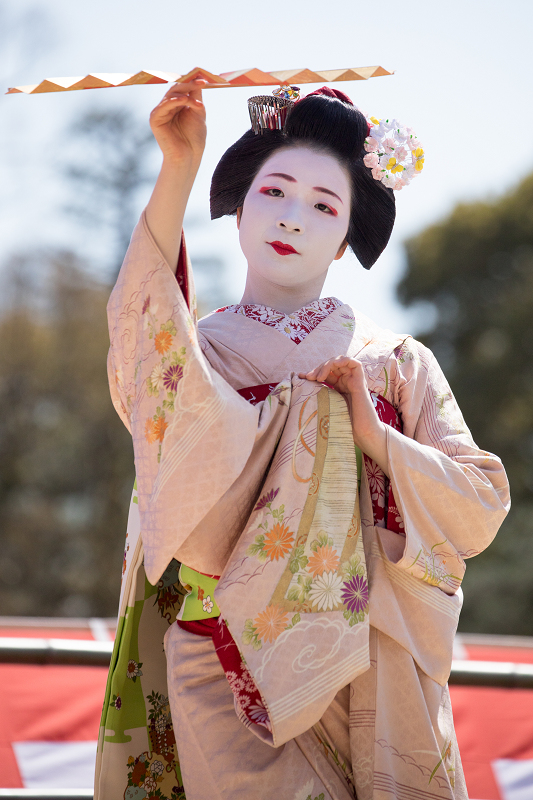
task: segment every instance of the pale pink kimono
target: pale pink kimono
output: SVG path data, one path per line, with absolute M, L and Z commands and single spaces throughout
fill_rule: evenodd
M 132 544 L 128 571 L 142 558 L 148 579 L 155 584 L 173 557 L 202 573 L 222 575 L 214 597 L 264 702 L 269 726 L 252 725 L 243 717 L 210 640 L 171 626 L 166 637 L 169 697 L 187 800 L 226 798 L 285 798 L 289 800 L 399 798 L 406 800 L 467 798 L 447 689 L 454 635 L 462 602 L 460 584 L 467 559 L 489 545 L 510 506 L 508 484 L 500 459 L 476 447 L 440 368 L 429 350 L 411 338 L 381 329 L 346 305 L 339 306 L 297 345 L 274 328 L 238 313 L 214 313 L 196 324 L 192 277 L 182 254 L 178 280 L 158 249 L 142 216 L 109 303 L 111 343 L 109 370 L 114 406 L 133 435 L 142 546 Z M 291 601 L 290 555 L 261 562 L 253 554 L 259 525 L 255 504 L 261 494 L 276 491 L 293 528 L 324 531 L 341 553 L 350 553 L 369 586 L 369 611 L 349 627 L 339 599 L 306 606 Z M 363 469 L 359 496 L 351 430 L 344 400 L 334 392 L 296 377 L 339 353 L 356 357 L 363 363 L 370 392 L 385 398 L 399 413 L 404 433 L 388 428 L 389 475 L 406 536 L 374 524 L 368 475 Z M 282 621 L 273 639 L 250 647 L 250 624 L 272 608 Z M 267 383 L 279 385 L 269 398 L 253 407 L 235 390 Z M 323 473 L 315 474 L 320 437 L 329 437 Z M 331 577 L 330 596 L 340 587 L 341 565 Z M 313 492 L 319 497 L 310 517 L 307 511 Z

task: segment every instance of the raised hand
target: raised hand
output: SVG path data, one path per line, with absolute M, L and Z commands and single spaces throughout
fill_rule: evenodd
M 346 356 L 339 356 L 328 360 L 309 372 L 299 374 L 300 378 L 327 384 L 342 394 L 346 399 L 351 419 L 355 444 L 379 465 L 388 476 L 388 461 L 385 425 L 379 420 L 367 385 L 363 367 L 360 361 Z
M 197 168 L 200 162 L 205 145 L 206 135 L 206 116 L 205 107 L 202 101 L 202 88 L 208 83 L 200 78 L 189 83 L 179 83 L 172 86 L 151 113 L 150 118 L 150 125 L 153 133 L 161 149 L 165 161 L 184 166 L 190 164 Z
M 206 81 L 199 79 L 189 83 L 175 84 L 151 113 L 150 126 L 163 154 L 163 164 L 155 187 L 146 210 L 147 224 L 164 257 L 172 269 L 176 268 L 180 248 L 181 234 L 186 206 L 201 161 L 206 139 L 206 115 L 202 97 L 202 89 Z

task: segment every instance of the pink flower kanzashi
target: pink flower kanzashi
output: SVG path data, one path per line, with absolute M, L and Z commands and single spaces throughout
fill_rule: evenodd
M 408 137 L 407 142 L 408 147 L 412 150 L 422 146 L 422 145 L 413 129 L 411 128 L 405 128 L 405 132 Z
M 371 152 L 364 156 L 363 161 L 366 166 L 372 169 L 378 167 L 379 163 L 379 158 L 377 152 Z
M 386 154 L 390 154 L 394 152 L 396 148 L 396 143 L 393 137 L 386 137 L 382 143 L 382 147 Z
M 388 173 L 386 173 L 381 180 L 384 185 L 388 188 L 394 188 L 396 181 L 396 177 Z
M 368 153 L 373 152 L 377 152 L 379 148 L 378 143 L 376 139 L 372 137 L 368 137 L 365 141 L 365 146 L 364 144 L 365 149 Z
M 409 151 L 402 144 L 401 146 L 397 147 L 394 154 L 398 162 L 399 161 L 403 161 L 407 156 Z

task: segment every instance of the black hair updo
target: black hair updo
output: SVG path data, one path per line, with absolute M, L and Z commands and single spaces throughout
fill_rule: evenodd
M 395 201 L 393 191 L 372 177 L 371 169 L 364 165 L 364 141 L 368 134 L 368 126 L 365 117 L 342 92 L 324 87 L 299 101 L 290 110 L 283 131 L 267 130 L 257 135 L 250 129 L 224 153 L 213 173 L 210 196 L 211 218 L 215 219 L 225 215 L 234 215 L 243 204 L 247 193 L 256 175 L 266 160 L 278 149 L 296 146 L 305 146 L 325 152 L 337 158 L 350 175 L 352 190 L 350 219 L 346 241 L 364 268 L 370 269 L 386 246 L 392 232 L 395 218 Z

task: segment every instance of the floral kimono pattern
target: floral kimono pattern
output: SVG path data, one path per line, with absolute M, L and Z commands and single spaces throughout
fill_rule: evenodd
M 290 777 L 295 788 L 288 800 L 344 797 L 354 786 L 359 800 L 377 800 L 388 796 L 466 799 L 447 688 L 453 638 L 461 605 L 460 584 L 467 559 L 489 545 L 509 506 L 508 486 L 500 460 L 475 445 L 433 355 L 413 339 L 383 330 L 345 304 L 333 309 L 298 343 L 286 333 L 240 313 L 214 313 L 195 325 L 193 285 L 183 246 L 177 276 L 164 261 L 142 217 L 109 303 L 111 349 L 108 369 L 113 403 L 133 437 L 138 488 L 128 527 L 120 621 L 104 710 L 97 767 L 96 797 L 181 797 L 183 763 L 203 763 L 199 779 L 208 783 L 189 798 L 270 797 L 268 786 L 258 786 L 254 774 L 254 747 L 268 749 L 280 763 L 296 742 L 303 770 Z M 169 644 L 183 593 L 177 581 L 177 561 L 203 574 L 221 576 L 212 597 L 257 689 L 256 725 L 235 708 L 249 742 L 249 763 L 211 737 L 207 720 L 216 707 L 197 705 L 198 721 L 206 720 L 201 745 L 172 727 L 168 701 L 181 687 L 166 685 L 162 638 Z M 345 402 L 336 392 L 295 377 L 340 352 L 360 359 L 376 406 L 388 402 L 402 426 L 387 425 L 390 485 L 369 462 L 359 468 Z M 346 743 L 342 770 L 327 723 L 341 694 L 349 706 L 348 718 L 336 729 Z M 343 791 L 328 785 L 326 762 L 334 765 L 345 782 Z M 241 794 L 220 788 L 216 764 L 239 785 Z M 168 666 L 171 670 L 189 657 L 173 649 Z M 256 399 L 265 383 L 269 392 L 254 405 L 242 396 L 247 389 Z M 191 673 L 201 680 L 201 663 L 191 662 Z M 203 651 L 214 646 L 204 636 Z M 179 757 L 171 736 L 180 740 Z

